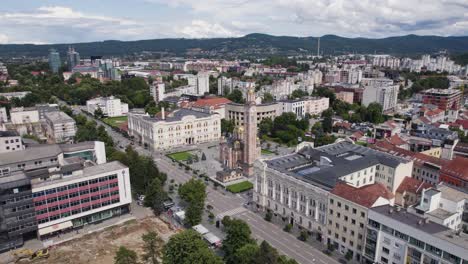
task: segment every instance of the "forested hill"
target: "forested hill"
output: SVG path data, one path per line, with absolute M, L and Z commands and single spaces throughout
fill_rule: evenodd
M 188 50 L 201 49 L 206 56 L 241 55 L 256 55 L 261 56 L 274 54 L 289 55 L 294 55 L 306 53 L 317 53 L 317 37 L 302 37 L 274 36 L 256 33 L 237 38 L 186 39 L 161 39 L 130 41 L 117 41 L 113 40 L 100 42 L 43 45 L 21 44 L 12 44 L 0 45 L 0 57 L 27 56 L 35 57 L 47 55 L 49 49 L 55 48 L 64 56 L 68 46 L 72 45 L 79 51 L 82 56 L 98 55 L 107 56 L 118 56 L 139 53 L 144 51 L 155 52 L 166 52 L 176 55 L 184 55 Z M 360 38 L 346 38 L 333 35 L 326 35 L 320 38 L 321 53 L 327 55 L 334 55 L 352 53 L 369 53 L 403 55 L 419 55 L 425 53 L 431 53 L 446 50 L 452 54 L 468 52 L 468 36 L 454 37 L 424 36 L 411 35 L 378 39 Z

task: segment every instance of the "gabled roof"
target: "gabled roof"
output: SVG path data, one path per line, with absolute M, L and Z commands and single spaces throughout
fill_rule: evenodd
M 468 130 L 468 120 L 464 120 L 458 119 L 455 121 L 455 123 L 460 125 L 462 126 L 464 130 Z
M 207 107 L 205 106 L 211 107 L 215 107 L 215 108 L 219 106 L 224 105 L 231 102 L 229 99 L 221 97 L 216 97 L 214 98 L 207 98 L 199 99 L 195 102 L 194 102 L 192 106 L 195 107 Z
M 423 189 L 427 189 L 433 187 L 431 184 L 423 182 L 414 178 L 406 176 L 396 191 L 398 193 L 410 192 L 413 193 L 417 194 L 421 193 Z
M 379 197 L 389 200 L 395 197 L 393 195 L 383 184 L 377 183 L 373 184 L 364 186 L 359 188 L 354 187 L 343 182 L 339 182 L 333 189 L 331 193 L 335 195 L 370 209 L 375 203 Z

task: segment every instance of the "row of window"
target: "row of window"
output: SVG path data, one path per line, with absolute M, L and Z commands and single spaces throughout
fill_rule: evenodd
M 49 217 L 38 220 L 38 224 L 41 224 L 56 220 L 62 218 L 68 217 L 72 215 L 80 214 L 80 213 L 89 211 L 95 209 L 117 203 L 121 202 L 119 198 L 111 200 L 102 203 L 94 204 L 94 205 L 76 209 L 68 212 L 66 212 Z
M 87 203 L 91 201 L 94 201 L 111 196 L 117 195 L 120 193 L 117 191 L 111 191 L 113 192 L 108 192 L 99 194 L 89 197 L 74 201 L 70 202 L 68 202 L 58 205 L 45 208 L 36 212 L 38 215 L 47 213 L 48 212 L 52 212 L 60 209 L 64 209 L 69 207 L 78 206 L 76 205 Z M 35 206 L 39 206 L 44 204 L 42 200 L 41 202 L 37 202 L 36 201 Z
M 52 188 L 44 191 L 40 191 L 32 194 L 34 198 L 61 192 L 73 189 L 80 187 L 84 187 L 90 185 L 95 184 L 99 182 L 104 182 L 110 180 L 117 179 L 117 174 L 112 174 L 114 175 L 105 176 L 103 177 L 90 180 L 83 181 L 81 182 L 68 185 L 55 188 Z

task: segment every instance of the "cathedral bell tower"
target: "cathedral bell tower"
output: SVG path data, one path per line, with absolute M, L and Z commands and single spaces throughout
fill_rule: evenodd
M 250 88 L 247 94 L 247 98 L 246 103 L 244 106 L 244 138 L 245 146 L 243 158 L 244 168 L 244 173 L 249 176 L 253 175 L 253 167 L 254 161 L 258 158 L 257 135 L 257 114 L 255 97 L 255 93 L 254 89 Z

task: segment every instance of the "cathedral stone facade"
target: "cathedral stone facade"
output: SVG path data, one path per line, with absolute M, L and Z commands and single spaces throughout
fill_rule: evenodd
M 255 98 L 255 92 L 251 89 L 247 94 L 247 100 L 244 106 L 244 125 L 236 127 L 233 133 L 230 137 L 222 139 L 220 145 L 220 160 L 226 170 L 242 169 L 244 175 L 249 176 L 253 175 L 253 165 L 256 159 L 260 157 L 261 149 L 259 140 L 257 136 L 257 116 Z

